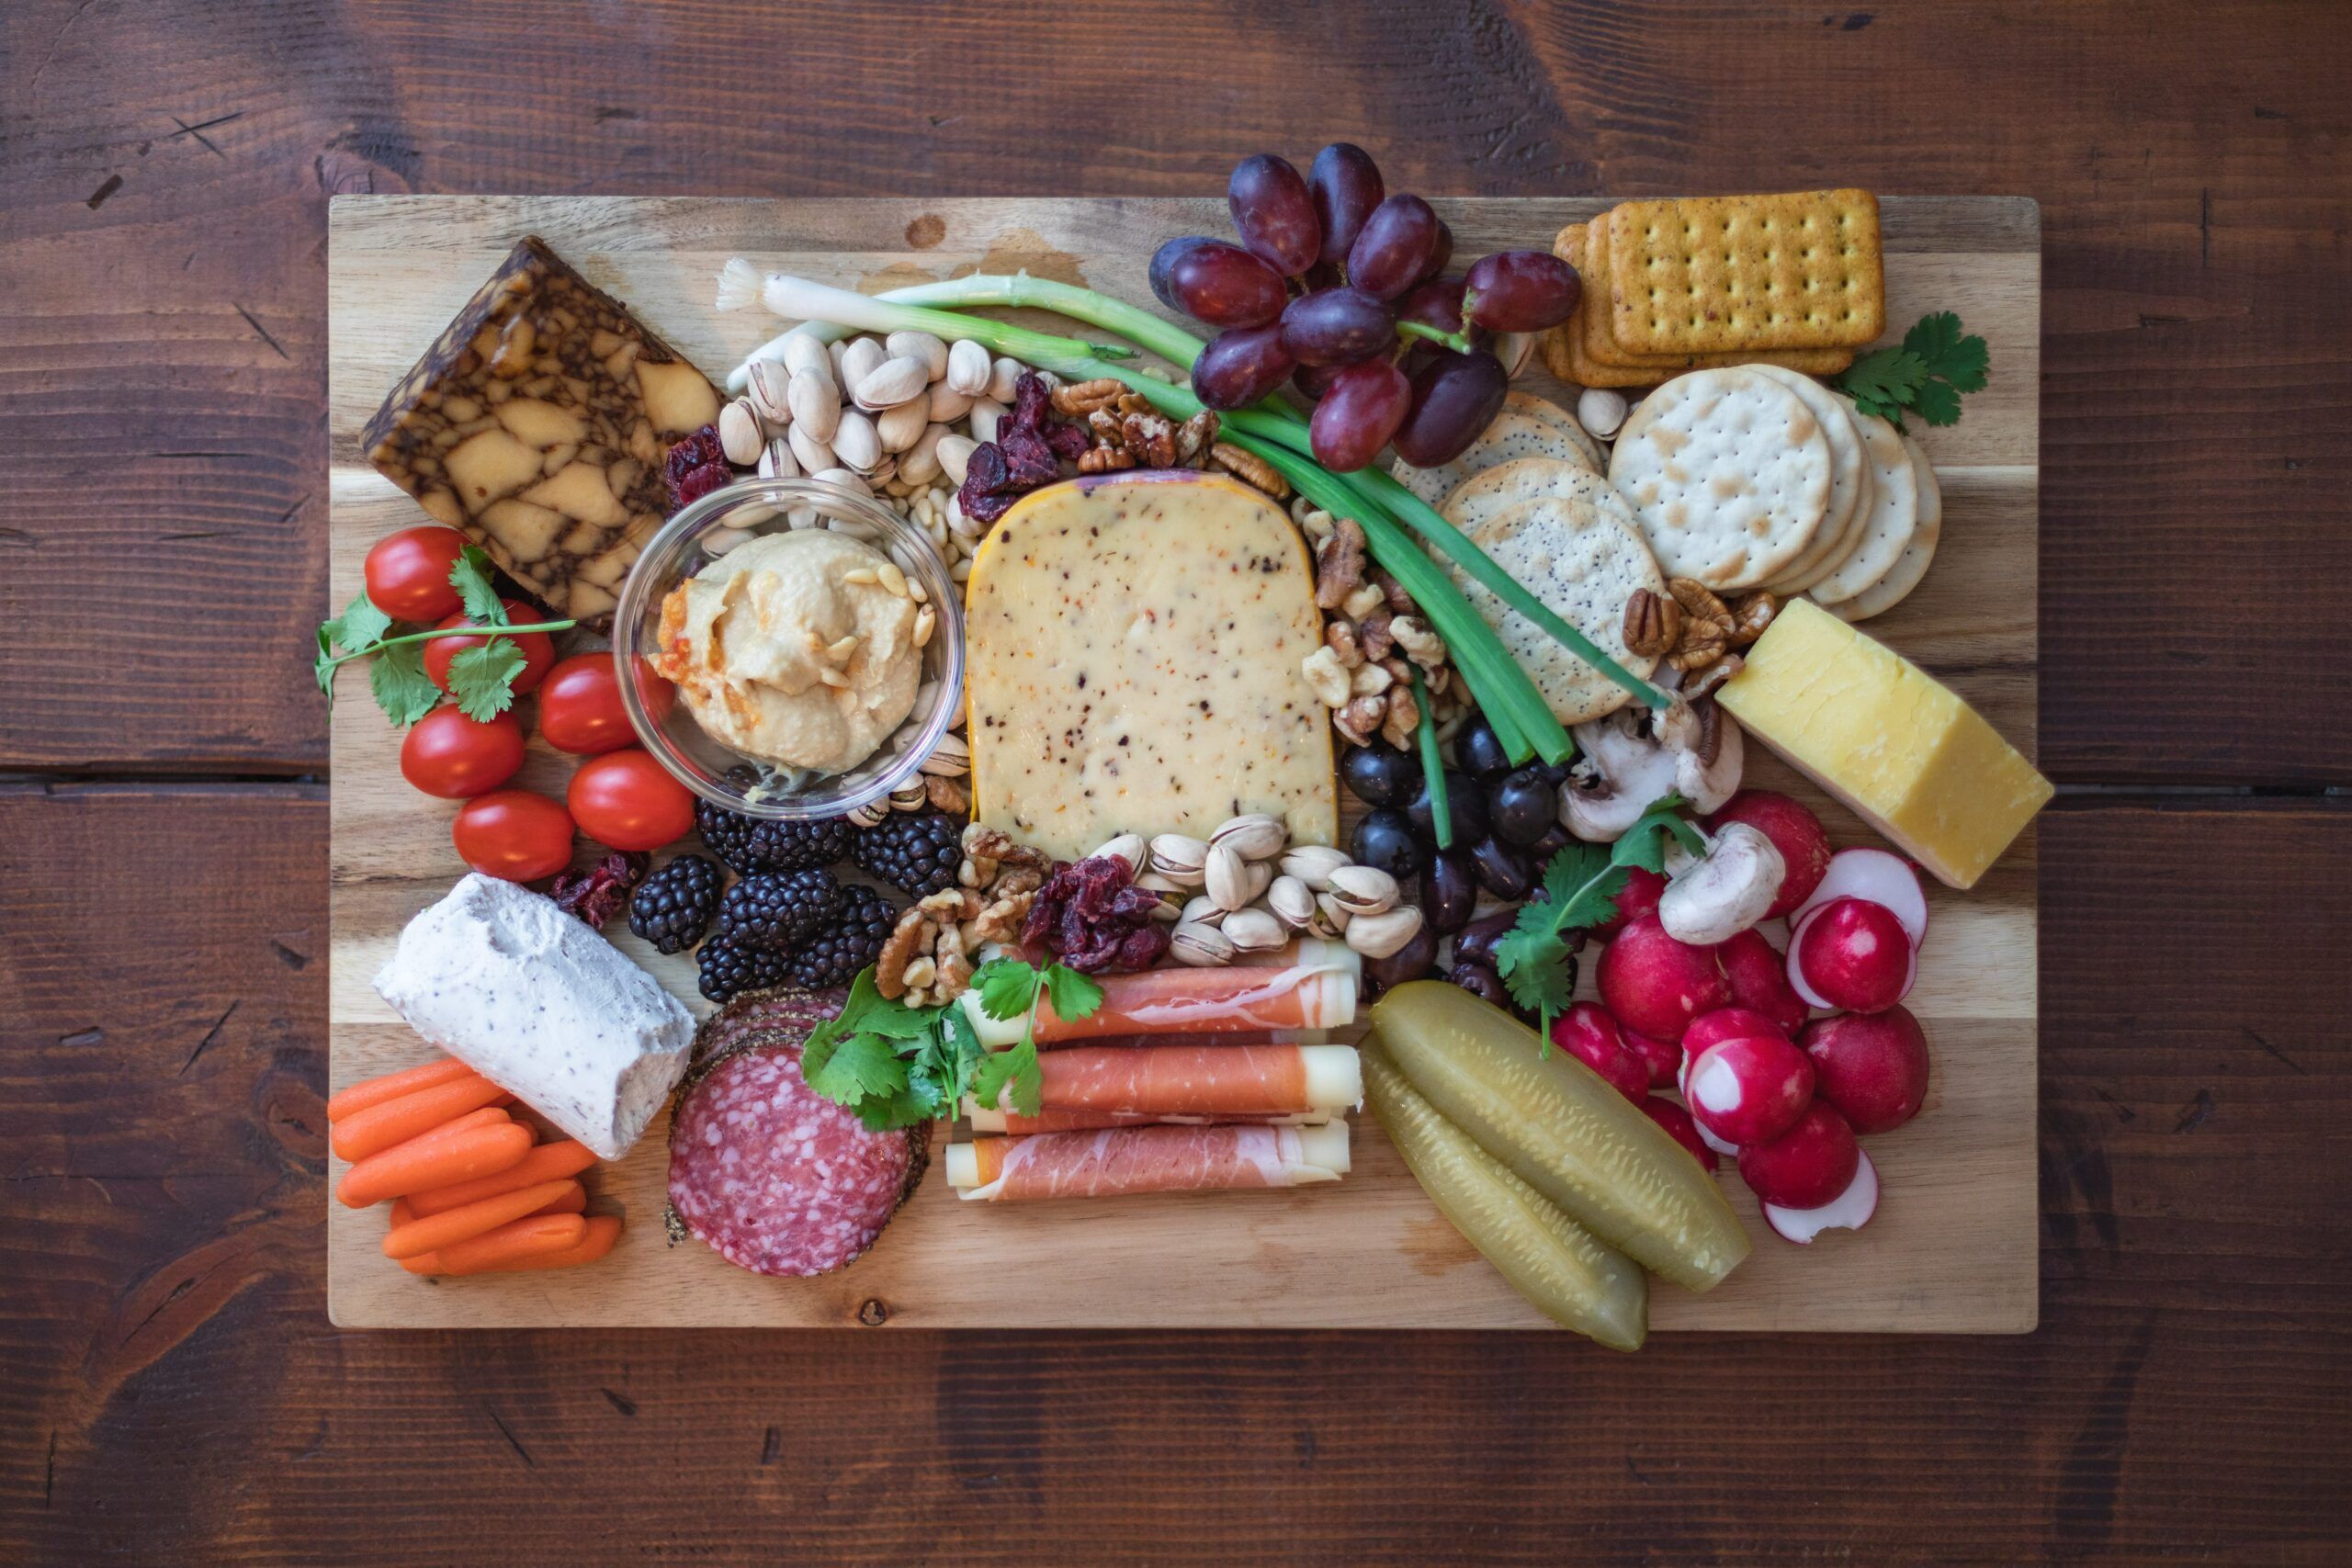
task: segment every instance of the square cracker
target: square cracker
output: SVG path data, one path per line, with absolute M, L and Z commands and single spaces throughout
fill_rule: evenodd
M 1623 202 L 1607 217 L 1614 342 L 1630 353 L 1723 352 L 1775 348 L 1856 347 L 1872 342 L 1884 329 L 1884 288 L 1877 201 L 1868 190 L 1849 189 L 1782 195 L 1680 198 Z

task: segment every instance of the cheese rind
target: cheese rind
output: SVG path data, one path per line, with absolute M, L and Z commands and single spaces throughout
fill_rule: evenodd
M 1756 738 L 1849 807 L 1947 885 L 1968 888 L 1996 862 L 2052 793 L 2052 786 L 1973 709 L 1902 657 L 1806 600 L 1788 603 L 1762 637 L 1747 650 L 1744 668 L 1720 689 L 1717 700 Z
M 1260 811 L 1283 818 L 1295 843 L 1332 844 L 1339 831 L 1329 719 L 1300 668 L 1322 639 L 1310 563 L 1295 525 L 1259 492 L 1222 477 L 1171 471 L 1052 485 L 1019 501 L 980 546 L 967 590 L 967 689 L 976 818 L 1060 858 L 1079 858 L 1121 832 L 1207 835 L 1229 817 Z

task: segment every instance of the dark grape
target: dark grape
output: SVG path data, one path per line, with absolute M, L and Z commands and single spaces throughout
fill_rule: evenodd
M 1467 925 L 1475 909 L 1478 888 L 1475 865 L 1466 850 L 1459 849 L 1436 852 L 1423 871 L 1419 901 L 1430 928 L 1441 935 L 1458 931 Z
M 1422 274 L 1436 243 L 1438 220 L 1427 202 L 1416 196 L 1400 194 L 1387 197 L 1368 216 L 1348 254 L 1349 283 L 1383 300 L 1405 292 Z
M 1534 885 L 1534 871 L 1518 851 L 1490 836 L 1473 844 L 1470 850 L 1481 885 L 1496 897 L 1506 900 L 1522 900 Z
M 1486 799 L 1487 791 L 1465 774 L 1449 770 L 1445 774 L 1452 834 L 1455 846 L 1464 846 L 1487 835 L 1489 828 Z M 1434 840 L 1434 817 L 1424 776 L 1417 776 L 1415 790 L 1404 809 L 1418 833 Z
M 1198 248 L 1223 243 L 1206 236 L 1191 235 L 1173 238 L 1162 243 L 1155 252 L 1150 262 L 1148 274 L 1150 289 L 1162 305 L 1173 311 L 1186 314 L 1184 306 L 1174 297 L 1170 287 L 1172 272 L 1177 262 Z
M 1403 807 L 1412 800 L 1422 781 L 1418 755 L 1383 744 L 1351 749 L 1340 768 L 1342 782 L 1357 798 L 1373 807 Z
M 1234 168 L 1228 186 L 1228 209 L 1236 230 L 1245 246 L 1285 277 L 1300 275 L 1319 257 L 1322 229 L 1306 183 L 1294 165 L 1279 156 L 1261 153 L 1245 159 Z
M 1510 765 L 1507 755 L 1490 723 L 1480 714 L 1465 723 L 1455 738 L 1456 755 L 1463 769 L 1482 780 L 1490 775 L 1508 771 Z
M 1354 863 L 1382 870 L 1401 882 L 1418 874 L 1425 852 L 1403 813 L 1391 809 L 1379 809 L 1367 814 L 1359 823 L 1351 840 L 1350 857 Z
M 1394 317 L 1385 304 L 1359 289 L 1340 286 L 1292 299 L 1282 314 L 1282 348 L 1294 361 L 1312 366 L 1351 365 L 1385 353 L 1395 340 Z
M 1476 964 L 1492 967 L 1496 961 L 1496 950 L 1502 939 L 1514 927 L 1518 911 L 1507 910 L 1476 920 L 1461 930 L 1454 942 L 1453 957 L 1457 964 Z
M 1349 366 L 1331 382 L 1309 421 L 1313 455 L 1323 467 L 1334 472 L 1351 472 L 1370 465 L 1384 448 L 1408 410 L 1412 389 L 1403 374 L 1383 358 Z
M 1464 327 L 1462 307 L 1464 281 L 1458 277 L 1435 279 L 1419 284 L 1395 301 L 1393 309 L 1397 321 L 1410 321 L 1446 333 L 1461 333 Z
M 1295 369 L 1295 360 L 1283 349 L 1278 323 L 1252 328 L 1228 328 L 1213 339 L 1194 362 L 1191 382 L 1196 395 L 1206 407 L 1222 411 L 1247 407 L 1272 392 Z
M 1490 787 L 1487 805 L 1494 833 L 1508 843 L 1523 849 L 1535 844 L 1557 820 L 1558 802 L 1556 791 L 1538 768 L 1525 767 L 1506 774 Z
M 1562 824 L 1555 820 L 1543 836 L 1528 848 L 1529 856 L 1539 867 L 1546 865 L 1557 852 L 1574 840 L 1574 835 Z
M 1500 411 L 1509 389 L 1508 377 L 1494 355 L 1481 351 L 1466 355 L 1446 349 L 1413 377 L 1411 407 L 1391 440 L 1398 455 L 1418 468 L 1432 468 L 1451 461 L 1476 441 Z
M 1328 145 L 1317 153 L 1309 171 L 1310 192 L 1321 232 L 1319 261 L 1335 267 L 1345 262 L 1367 217 L 1384 200 L 1385 186 L 1377 165 L 1367 152 L 1353 144 L 1340 142 Z
M 1453 984 L 1506 1012 L 1515 1010 L 1508 991 L 1497 972 L 1486 964 L 1456 962 L 1449 977 Z
M 1169 265 L 1167 292 L 1178 309 L 1208 324 L 1220 327 L 1258 327 L 1275 321 L 1290 299 L 1283 279 L 1265 261 L 1241 247 L 1220 242 L 1211 242 L 1192 247 Z
M 1454 240 L 1449 226 L 1441 219 L 1437 226 L 1437 234 L 1428 261 L 1414 282 L 1416 286 L 1439 278 L 1452 257 Z
M 1566 262 L 1540 251 L 1515 251 L 1488 254 L 1473 265 L 1466 276 L 1465 312 L 1471 321 L 1494 332 L 1537 332 L 1560 324 L 1574 310 L 1582 291 L 1578 276 Z
M 1398 952 L 1385 958 L 1366 960 L 1363 969 L 1375 997 L 1396 986 L 1423 977 L 1434 965 L 1438 936 L 1426 920 Z
M 1350 367 L 1345 366 L 1301 366 L 1293 377 L 1293 386 L 1311 402 L 1318 401 L 1329 389 L 1332 380 Z

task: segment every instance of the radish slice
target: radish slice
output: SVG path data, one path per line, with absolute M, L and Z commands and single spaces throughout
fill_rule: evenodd
M 1792 1209 L 1767 1203 L 1760 1205 L 1768 1225 L 1779 1235 L 1794 1245 L 1809 1245 L 1823 1232 L 1835 1229 L 1860 1230 L 1873 1216 L 1879 1201 L 1880 1186 L 1875 1168 L 1867 1152 L 1860 1153 L 1855 1176 L 1843 1192 L 1826 1205 L 1809 1210 Z M 1702 1137 L 1706 1136 L 1704 1127 L 1699 1128 Z
M 1722 1139 L 1711 1132 L 1694 1117 L 1691 1122 L 1702 1142 L 1719 1154 L 1736 1159 L 1740 1146 Z
M 1874 848 L 1858 847 L 1838 851 L 1831 859 L 1823 879 L 1806 901 L 1791 916 L 1793 952 L 1794 933 L 1812 911 L 1838 897 L 1857 897 L 1883 906 L 1894 913 L 1907 933 L 1915 949 L 1923 942 L 1928 921 L 1928 907 L 1921 882 L 1910 863 L 1896 854 Z
M 1812 1008 L 1827 1011 L 1837 1010 L 1832 1003 L 1823 998 L 1809 986 L 1800 967 L 1799 960 L 1802 940 L 1805 928 L 1818 912 L 1818 908 L 1809 908 L 1794 922 L 1786 953 L 1785 967 L 1790 985 L 1803 1001 Z M 1916 964 L 1916 943 L 1912 961 Z

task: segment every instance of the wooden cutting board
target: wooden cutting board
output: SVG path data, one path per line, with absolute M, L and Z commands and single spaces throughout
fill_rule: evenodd
M 329 1204 L 330 1314 L 340 1326 L 700 1325 L 1547 1327 L 1431 1207 L 1367 1113 L 1354 1122 L 1352 1174 L 1340 1183 L 1289 1191 L 1020 1205 L 964 1204 L 934 1172 L 866 1258 L 829 1279 L 777 1281 L 737 1270 L 698 1243 L 664 1247 L 665 1122 L 591 1185 L 628 1224 L 614 1256 L 578 1271 L 432 1280 L 412 1277 L 379 1254 L 385 1213 Z M 330 225 L 331 611 L 355 593 L 368 545 L 423 514 L 363 460 L 357 433 L 382 397 L 520 236 L 535 232 L 717 378 L 783 323 L 712 309 L 714 275 L 728 257 L 869 290 L 979 270 L 1031 270 L 1150 306 L 1146 262 L 1164 238 L 1227 229 L 1222 200 L 748 200 L 365 196 L 334 198 Z M 1884 1192 L 1872 1225 L 1799 1249 L 1770 1235 L 1736 1177 L 1724 1182 L 1755 1241 L 1752 1258 L 1705 1297 L 1655 1285 L 1651 1321 L 1657 1329 L 2023 1333 L 2038 1321 L 2035 851 L 2030 831 L 1972 894 L 1931 890 L 1932 924 L 1912 1006 L 1936 1053 L 1928 1106 L 1910 1126 L 1868 1142 Z M 2028 198 L 1895 198 L 1883 202 L 1890 322 L 1896 333 L 1928 310 L 1953 310 L 1991 344 L 1992 381 L 1954 429 L 1922 433 L 1945 488 L 1944 543 L 1924 587 L 1869 628 L 1949 682 L 2030 756 L 2034 752 L 2040 272 L 2038 207 Z M 428 1052 L 368 987 L 404 923 L 465 874 L 447 836 L 454 807 L 412 791 L 397 773 L 398 739 L 348 670 L 333 722 L 331 1063 L 334 1088 L 424 1058 Z M 1606 208 L 1599 199 L 1438 200 L 1464 259 L 1501 248 L 1547 248 L 1557 228 Z M 1807 797 L 1841 844 L 1873 841 L 1860 824 L 1750 746 L 1749 781 Z M 700 1012 L 690 959 L 656 956 L 615 922 L 617 943 Z M 560 794 L 571 763 L 536 741 L 520 783 Z M 1561 397 L 1540 373 L 1521 385 Z

